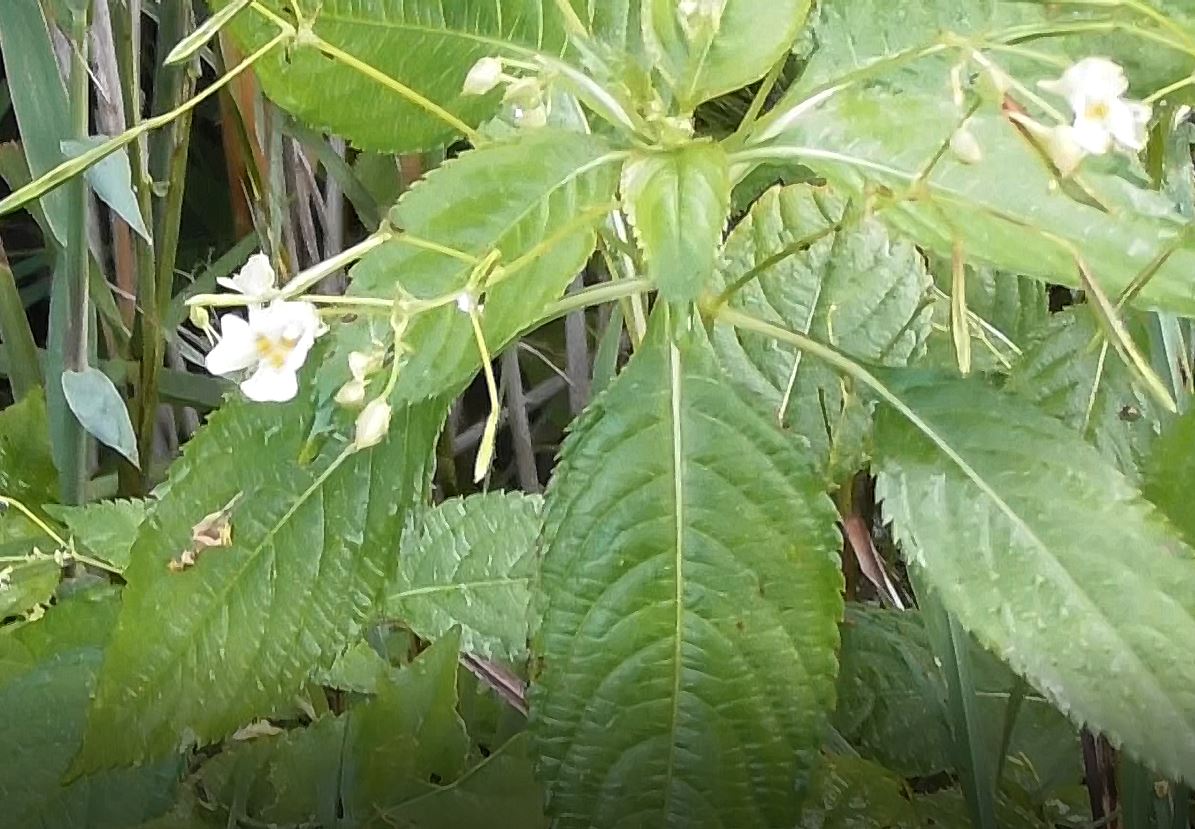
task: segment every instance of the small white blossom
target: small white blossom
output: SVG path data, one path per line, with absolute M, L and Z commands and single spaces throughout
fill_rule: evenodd
M 357 406 L 364 402 L 369 376 L 378 370 L 381 364 L 381 357 L 375 353 L 369 353 L 354 351 L 349 354 L 348 363 L 352 379 L 345 383 L 337 393 L 335 399 L 338 404 L 349 406 Z
M 387 433 L 390 425 L 392 411 L 390 405 L 382 398 L 376 398 L 367 405 L 356 418 L 354 445 L 357 449 L 364 449 L 380 443 Z
M 475 312 L 479 310 L 479 306 L 476 297 L 468 291 L 462 291 L 456 298 L 456 305 L 460 311 L 467 314 Z
M 237 274 L 230 278 L 221 277 L 216 279 L 217 284 L 230 290 L 238 292 L 249 298 L 266 299 L 276 289 L 276 274 L 266 254 L 258 253 L 250 257 Z
M 250 306 L 247 320 L 231 314 L 221 316 L 222 338 L 206 357 L 206 368 L 214 374 L 228 375 L 244 371 L 251 373 L 239 386 L 248 398 L 262 402 L 282 402 L 292 399 L 298 391 L 297 371 L 303 364 L 316 338 L 325 330 L 312 303 L 276 300 L 266 306 Z
M 484 95 L 495 89 L 502 79 L 503 65 L 499 58 L 491 57 L 485 57 L 476 62 L 467 75 L 461 92 L 466 95 Z
M 1122 68 L 1113 61 L 1098 57 L 1088 57 L 1069 67 L 1059 79 L 1039 83 L 1041 89 L 1065 97 L 1074 114 L 1074 121 L 1069 132 L 1065 133 L 1065 140 L 1071 140 L 1086 153 L 1096 155 L 1105 154 L 1115 146 L 1138 153 L 1145 146 L 1151 110 L 1147 104 L 1128 100 L 1123 97 L 1128 88 L 1128 81 Z
M 537 78 L 522 78 L 511 83 L 502 99 L 511 109 L 512 118 L 518 127 L 533 129 L 547 125 L 549 111 L 543 88 Z

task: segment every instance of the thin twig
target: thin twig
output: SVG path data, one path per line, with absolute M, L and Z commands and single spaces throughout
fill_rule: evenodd
M 541 490 L 528 415 L 527 406 L 516 342 L 504 352 L 501 359 L 502 377 L 505 388 L 506 408 L 509 417 L 511 438 L 520 488 L 526 492 L 537 493 Z

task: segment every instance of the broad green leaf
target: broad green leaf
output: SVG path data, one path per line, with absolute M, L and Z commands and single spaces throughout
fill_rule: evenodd
M 1082 203 L 1058 184 L 1047 163 L 1025 135 L 994 106 L 981 107 L 967 123 L 983 154 L 978 163 L 965 163 L 949 151 L 942 152 L 964 118 L 947 95 L 875 86 L 842 90 L 807 111 L 754 158 L 786 157 L 806 163 L 845 193 L 861 198 L 879 188 L 895 195 L 878 201 L 879 216 L 937 255 L 949 258 L 956 242 L 961 243 L 968 261 L 1050 282 L 1081 286 L 1074 251 L 1079 252 L 1093 277 L 1109 296 L 1116 296 L 1153 265 L 1158 267 L 1135 301 L 1139 306 L 1195 315 L 1195 297 L 1189 288 L 1189 275 L 1195 267 L 1195 244 L 1183 238 L 1187 223 L 1160 194 L 1137 187 L 1125 179 L 1084 167 L 1079 180 L 1104 206 Z
M 377 696 L 352 712 L 346 737 L 344 778 L 346 782 L 344 805 L 347 818 L 361 820 L 426 793 L 430 780 L 448 784 L 458 779 L 464 771 L 470 741 L 457 711 L 457 668 L 460 640 L 459 631 L 452 631 L 395 675 L 392 681 L 379 686 Z
M 492 829 L 496 823 L 520 829 L 543 829 L 548 825 L 542 809 L 543 796 L 533 773 L 533 763 L 529 751 L 529 740 L 524 733 L 514 737 L 455 781 L 445 786 L 429 786 L 427 792 L 383 813 L 386 825 L 409 826 L 424 829 Z
M 134 499 L 93 503 L 83 506 L 66 506 L 54 505 L 46 509 L 52 516 L 65 524 L 78 548 L 121 571 L 128 565 L 131 549 L 148 508 L 147 501 Z
M 86 178 L 95 195 L 111 208 L 139 235 L 152 247 L 152 237 L 144 222 L 137 199 L 132 188 L 130 165 L 126 149 L 122 148 L 87 169 Z M 73 158 L 110 140 L 109 136 L 99 135 L 80 140 L 74 139 L 61 142 L 64 158 Z
M 688 302 L 697 298 L 710 281 L 722 232 L 728 217 L 730 197 L 730 183 L 725 150 L 717 143 L 699 142 L 669 150 L 636 156 L 625 167 L 622 177 L 623 201 L 639 244 L 643 249 L 649 275 L 656 283 L 663 297 L 671 302 Z
M 901 58 L 933 45 L 947 32 L 965 36 L 975 36 L 1030 17 L 1027 11 L 1031 3 L 1006 0 L 926 0 L 914 3 L 892 3 L 885 0 L 825 0 L 818 4 L 813 29 L 816 48 L 798 82 L 777 107 L 779 111 L 807 96 L 809 92 L 849 74 L 866 70 L 883 72 L 895 58 Z
M 1103 335 L 1091 308 L 1080 307 L 1065 310 L 1053 316 L 1048 327 L 1030 347 L 1011 374 L 1009 389 L 1032 401 L 1045 412 L 1064 421 L 1092 443 L 1130 480 L 1137 481 L 1140 467 L 1161 427 L 1165 415 L 1147 394 L 1136 387 L 1133 373 L 1121 360 Z
M 764 4 L 756 0 L 702 0 L 678 3 L 674 0 L 640 0 L 644 39 L 657 67 L 672 89 L 681 112 L 690 112 L 702 102 L 744 86 L 761 77 L 792 47 L 810 11 L 811 0 L 770 0 Z
M 542 583 L 547 605 L 536 643 L 541 672 L 533 681 L 532 726 L 554 825 L 564 828 L 612 825 L 793 827 L 833 698 L 841 582 L 832 508 L 802 451 L 735 391 L 718 368 L 702 328 L 673 343 L 667 335 L 665 309 L 660 310 L 647 340 L 624 371 L 576 423 L 548 493 Z
M 527 643 L 531 578 L 535 575 L 535 559 L 541 524 L 541 498 L 519 493 L 492 492 L 447 500 L 420 518 L 414 532 L 405 533 L 397 571 L 390 582 L 383 610 L 388 617 L 402 621 L 421 637 L 435 640 L 457 625 L 461 626 L 461 647 L 466 651 L 488 657 L 516 658 L 526 651 Z
M 0 495 L 20 500 L 31 509 L 38 510 L 43 504 L 57 499 L 58 489 L 57 474 L 53 463 L 46 424 L 46 403 L 41 393 L 35 393 L 0 412 Z
M 387 441 L 370 450 L 347 454 L 344 436 L 328 436 L 314 461 L 301 462 L 314 417 L 309 393 L 286 405 L 264 405 L 240 400 L 227 403 L 187 445 L 138 534 L 125 575 L 128 582 L 121 618 L 107 653 L 77 770 L 89 770 L 159 755 L 186 741 L 210 743 L 287 703 L 315 668 L 330 663 L 372 612 L 384 584 L 383 568 L 411 508 L 425 496 L 433 447 L 444 411 L 437 401 L 396 410 Z M 193 566 L 185 566 L 184 551 L 194 552 L 193 529 L 212 513 L 223 513 L 231 530 L 230 544 L 200 550 Z
M 481 58 L 495 55 L 530 60 L 538 53 L 560 56 L 565 46 L 564 26 L 553 0 L 406 0 L 326 0 L 321 4 L 303 4 L 304 10 L 315 19 L 311 29 L 321 38 L 474 126 L 495 112 L 499 95 L 467 96 L 461 92 L 468 70 Z M 451 143 L 459 132 L 452 126 L 373 79 L 306 46 L 284 52 L 280 47 L 254 67 L 269 98 L 313 127 L 345 136 L 357 147 L 391 153 L 417 151 Z M 251 9 L 232 19 L 227 28 L 248 48 L 259 48 L 278 32 L 276 25 Z M 286 0 L 265 0 L 264 5 L 286 18 L 291 5 Z M 231 0 L 212 0 L 217 9 Z
M 848 603 L 842 629 L 838 702 L 833 721 L 835 728 L 866 757 L 906 776 L 926 776 L 950 768 L 950 734 L 946 720 L 945 701 L 946 689 L 928 643 L 920 613 L 911 611 L 888 611 Z
M 84 429 L 102 443 L 117 451 L 134 465 L 138 466 L 138 455 L 136 439 L 125 402 L 111 380 L 97 368 L 87 368 L 82 371 L 64 370 L 61 376 L 61 383 L 67 404 Z
M 1015 397 L 992 390 L 980 382 L 953 381 L 931 375 L 884 373 L 888 392 L 908 410 L 904 417 L 886 409 L 877 427 L 878 497 L 910 564 L 923 569 L 927 581 L 958 620 L 1074 719 L 1102 732 L 1168 776 L 1195 778 L 1195 668 L 1172 656 L 1195 643 L 1195 556 L 1120 473 L 1070 429 Z
M 780 325 L 819 338 L 860 359 L 901 367 L 918 354 L 930 331 L 928 299 L 931 281 L 920 254 L 911 243 L 892 239 L 882 225 L 872 219 L 850 220 L 845 228 L 835 232 L 847 209 L 844 200 L 825 188 L 795 185 L 768 191 L 729 236 L 722 257 L 719 282 L 726 287 L 751 277 L 734 295 L 730 305 Z M 858 456 L 842 439 L 866 427 L 867 415 L 860 400 L 833 371 L 792 348 L 758 336 L 721 325 L 714 335 L 715 346 L 729 374 L 778 415 L 783 409 L 785 425 L 808 440 L 819 465 L 830 462 L 832 451 L 845 449 L 844 472 L 857 468 Z
M 171 805 L 180 765 L 176 759 L 138 768 L 104 772 L 63 785 L 62 778 L 81 739 L 88 701 L 102 657 L 102 649 L 118 613 L 118 597 L 113 589 L 103 588 L 78 595 L 51 608 L 42 619 L 0 632 L 0 740 L 6 748 L 0 755 L 0 800 L 4 805 L 4 825 L 19 829 L 27 827 L 54 827 L 58 829 L 123 829 L 165 812 Z
M 482 325 L 490 354 L 497 354 L 510 339 L 537 320 L 546 307 L 563 292 L 594 249 L 594 229 L 609 208 L 616 188 L 618 155 L 597 138 L 547 129 L 519 140 L 466 153 L 431 173 L 426 180 L 407 192 L 390 214 L 394 224 L 416 236 L 481 259 L 498 249 L 502 265 L 512 269 L 485 293 Z M 454 303 L 415 319 L 405 339 L 413 350 L 403 368 L 396 396 L 399 401 L 417 401 L 463 384 L 482 365 L 469 319 Z M 471 263 L 395 240 L 376 249 L 352 269 L 351 294 L 392 297 L 399 286 L 420 298 L 442 297 L 465 288 L 473 268 Z M 358 344 L 344 342 L 332 368 L 348 381 L 347 352 Z M 377 323 L 376 336 L 384 342 L 390 328 L 384 319 Z
M 1181 417 L 1171 423 L 1154 445 L 1145 466 L 1143 488 L 1144 493 L 1182 532 L 1188 544 L 1195 545 L 1195 510 L 1191 509 L 1190 495 L 1195 489 L 1195 406 Z

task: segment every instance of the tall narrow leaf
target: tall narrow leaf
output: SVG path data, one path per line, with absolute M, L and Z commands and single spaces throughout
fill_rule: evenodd
M 834 512 L 801 452 L 727 384 L 700 329 L 672 343 L 659 316 L 646 343 L 602 397 L 581 417 L 566 445 L 547 499 L 546 551 L 542 578 L 547 607 L 537 642 L 542 673 L 533 681 L 532 720 L 550 811 L 559 827 L 632 825 L 770 827 L 793 827 L 833 698 L 840 592 Z

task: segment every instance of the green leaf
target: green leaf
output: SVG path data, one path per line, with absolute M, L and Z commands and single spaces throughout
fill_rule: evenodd
M 719 275 L 724 287 L 748 280 L 732 297 L 730 306 L 829 343 L 860 359 L 901 367 L 920 352 L 931 328 L 927 296 L 931 283 L 922 257 L 912 243 L 892 239 L 882 225 L 872 219 L 851 220 L 843 230 L 835 230 L 845 219 L 845 201 L 825 188 L 797 185 L 769 190 L 728 237 Z M 791 348 L 757 335 L 720 325 L 714 336 L 715 346 L 730 375 L 774 413 L 784 412 L 784 424 L 808 440 L 819 465 L 830 462 L 839 430 L 846 436 L 859 429 L 852 421 L 868 421 L 859 397 L 829 368 Z M 856 455 L 843 460 L 844 471 L 854 471 L 859 459 Z
M 50 33 L 41 6 L 17 5 L 16 0 L 4 0 L 5 13 L 0 13 L 0 53 L 3 57 L 6 77 L 28 167 L 35 178 L 58 166 L 63 160 L 59 143 L 72 135 L 67 97 L 53 49 Z M 41 201 L 49 233 L 45 241 L 65 244 L 69 209 L 68 190 L 60 189 L 46 194 Z
M 110 379 L 97 368 L 87 368 L 82 371 L 64 370 L 61 376 L 62 388 L 68 405 L 84 429 L 102 443 L 116 450 L 135 466 L 139 465 L 136 437 L 124 401 Z
M 700 103 L 744 86 L 761 77 L 792 47 L 808 16 L 811 0 L 772 0 L 764 4 L 753 0 L 718 0 L 679 4 L 673 0 L 641 0 L 641 11 L 644 39 L 657 67 L 673 90 L 681 111 L 690 112 Z M 686 15 L 685 6 L 694 8 Z
M 907 410 L 904 417 L 886 409 L 877 426 L 879 482 L 877 492 L 905 554 L 960 622 L 1074 719 L 1102 732 L 1169 776 L 1195 777 L 1195 668 L 1172 656 L 1195 644 L 1195 557 L 1120 473 L 1072 431 L 1022 401 L 976 382 L 952 381 L 930 375 L 885 373 L 887 392 Z M 1113 687 L 1106 681 L 1110 670 L 1118 679 Z
M 20 501 L 35 511 L 48 502 L 56 500 L 58 492 L 58 483 L 49 443 L 45 400 L 40 393 L 34 393 L 0 412 L 0 494 Z
M 502 825 L 524 829 L 544 829 L 548 824 L 543 814 L 541 790 L 534 776 L 532 759 L 529 754 L 529 740 L 526 734 L 518 734 L 449 785 L 428 787 L 427 792 L 387 811 L 383 817 L 387 825 L 425 829 L 492 829 L 499 820 Z
M 841 756 L 826 757 L 816 775 L 800 825 L 819 827 L 823 829 L 920 829 L 924 826 L 906 796 L 903 781 L 889 770 L 861 758 Z
M 451 783 L 463 774 L 470 741 L 457 711 L 457 666 L 460 642 L 459 631 L 454 630 L 397 673 L 391 682 L 382 684 L 373 700 L 353 710 L 346 739 L 344 778 L 348 783 L 343 799 L 347 818 L 361 820 L 426 793 L 430 780 Z
M 946 722 L 945 701 L 946 690 L 928 643 L 920 613 L 913 611 L 888 611 L 849 603 L 842 627 L 841 664 L 838 686 L 838 702 L 833 721 L 836 730 L 865 756 L 905 776 L 927 776 L 950 768 L 950 733 Z
M 301 824 L 316 819 L 326 825 L 335 825 L 341 785 L 342 752 L 348 718 L 325 716 L 306 727 L 228 744 L 200 767 L 194 778 L 209 803 L 216 804 L 224 811 L 238 811 L 247 817 L 274 825 Z M 229 821 L 223 820 L 218 824 L 225 827 Z
M 713 273 L 717 250 L 728 215 L 730 203 L 730 181 L 725 151 L 718 143 L 700 142 L 665 151 L 639 155 L 627 163 L 622 176 L 623 201 L 637 239 L 644 252 L 649 275 L 656 283 L 663 297 L 671 302 L 687 302 L 696 299 L 708 284 Z
M 1095 446 L 1131 481 L 1139 479 L 1139 469 L 1162 426 L 1164 414 L 1150 396 L 1136 387 L 1134 374 L 1121 360 L 1104 336 L 1091 308 L 1080 307 L 1065 310 L 1053 316 L 1048 326 L 1015 366 L 1010 378 L 1009 389 L 1025 397 L 1047 413 L 1064 421 Z
M 396 3 L 391 0 L 325 0 L 318 8 L 304 7 L 314 17 L 313 31 L 318 36 L 447 110 L 468 124 L 476 126 L 495 111 L 498 95 L 466 96 L 461 92 L 468 70 L 482 57 L 501 56 L 530 60 L 538 53 L 561 55 L 565 46 L 564 28 L 553 0 L 452 0 L 414 0 Z M 373 79 L 306 46 L 289 50 L 277 49 L 254 66 L 266 93 L 279 105 L 317 129 L 346 136 L 356 147 L 392 153 L 417 151 L 449 144 L 459 131 Z M 276 25 L 250 9 L 230 22 L 227 28 L 249 49 L 259 48 L 278 32 Z M 291 17 L 287 0 L 266 0 L 265 5 L 285 17 Z M 212 6 L 223 7 L 234 0 L 213 0 Z
M 543 129 L 516 141 L 468 152 L 431 173 L 425 181 L 408 191 L 391 212 L 392 223 L 416 236 L 481 259 L 498 249 L 507 274 L 485 294 L 482 326 L 489 352 L 496 355 L 510 339 L 537 320 L 546 307 L 562 293 L 592 252 L 595 241 L 594 229 L 610 206 L 616 185 L 618 156 L 597 138 Z M 469 319 L 454 303 L 416 318 L 405 337 L 413 350 L 403 368 L 395 395 L 398 401 L 416 401 L 459 386 L 474 375 L 482 363 Z M 474 266 L 467 262 L 394 239 L 371 253 L 352 269 L 352 295 L 391 297 L 399 286 L 420 298 L 442 297 L 465 288 Z M 347 382 L 347 352 L 359 345 L 344 340 L 331 367 Z M 382 342 L 389 336 L 389 325 L 381 320 L 375 333 Z
M 834 511 L 802 452 L 727 383 L 700 326 L 674 345 L 666 335 L 666 307 L 658 312 L 648 339 L 611 387 L 577 420 L 548 493 L 542 583 L 547 605 L 536 643 L 542 671 L 533 684 L 532 726 L 551 812 L 558 827 L 630 825 L 677 826 L 793 827 L 832 702 L 841 585 Z
M 92 503 L 84 506 L 69 506 L 53 505 L 46 508 L 49 514 L 66 525 L 76 545 L 122 573 L 129 563 L 131 549 L 135 541 L 139 527 L 145 518 L 148 508 L 147 501 L 134 499 Z
M 776 109 L 781 110 L 805 97 L 812 91 L 851 73 L 869 69 L 878 70 L 894 58 L 935 44 L 943 32 L 950 32 L 964 36 L 981 34 L 998 28 L 998 24 L 1008 24 L 1031 17 L 1025 10 L 1032 4 L 997 0 L 926 0 L 917 3 L 895 4 L 880 0 L 826 0 L 817 4 L 817 16 L 812 25 L 816 47 L 800 78 Z
M 374 693 L 379 685 L 391 671 L 391 665 L 367 641 L 359 641 L 337 656 L 332 665 L 325 671 L 318 671 L 314 678 L 319 684 L 342 690 L 364 693 Z
M 323 718 L 308 727 L 232 745 L 203 765 L 196 777 L 224 814 L 238 808 L 245 817 L 272 824 L 316 823 L 329 826 L 345 820 L 362 827 L 481 827 L 495 825 L 522 827 L 543 826 L 542 795 L 534 779 L 525 736 L 513 738 L 469 769 L 463 765 L 468 742 L 456 711 L 457 637 L 454 633 L 429 648 L 408 667 L 385 674 L 373 699 L 351 705 L 345 716 Z M 344 802 L 344 815 L 337 817 L 338 804 Z
M 129 584 L 118 627 L 109 645 L 77 770 L 95 769 L 162 754 L 183 742 L 214 742 L 287 702 L 317 666 L 329 664 L 373 612 L 384 583 L 383 567 L 410 511 L 426 494 L 432 451 L 445 407 L 436 401 L 395 411 L 388 439 L 371 450 L 348 454 L 346 437 L 330 436 L 313 462 L 300 462 L 315 414 L 308 394 L 285 405 L 265 405 L 239 400 L 227 403 L 187 445 L 138 534 L 125 576 Z M 178 570 L 183 551 L 194 550 L 193 528 L 208 515 L 225 511 L 231 534 L 230 544 L 203 549 L 193 566 Z
M 175 759 L 135 769 L 123 769 L 84 777 L 64 786 L 61 781 L 82 736 L 86 707 L 102 657 L 102 649 L 119 611 L 116 591 L 107 587 L 80 594 L 51 608 L 41 620 L 0 632 L 0 737 L 6 750 L 0 754 L 0 802 L 4 802 L 4 824 L 19 829 L 44 826 L 59 829 L 123 829 L 165 812 L 170 807 L 181 764 Z
M 1059 185 L 1048 164 L 1026 136 L 994 106 L 981 107 L 967 123 L 983 154 L 978 163 L 966 163 L 945 149 L 964 116 L 947 95 L 881 86 L 845 89 L 807 110 L 753 159 L 785 157 L 806 163 L 844 192 L 862 198 L 877 190 L 888 190 L 898 197 L 879 201 L 879 216 L 937 255 L 949 258 L 956 242 L 961 243 L 969 261 L 1052 283 L 1081 287 L 1073 250 L 1078 250 L 1099 286 L 1114 297 L 1154 264 L 1159 267 L 1135 300 L 1141 306 L 1195 315 L 1195 297 L 1189 289 L 1189 275 L 1195 267 L 1195 243 L 1183 238 L 1188 222 L 1160 195 L 1112 175 L 1084 168 L 1078 178 L 1104 208 L 1078 201 Z M 902 198 L 913 186 L 918 198 Z
M 37 606 L 48 603 L 59 583 L 62 573 L 61 566 L 51 558 L 38 558 L 0 567 L 0 620 L 10 617 L 23 615 Z
M 126 149 L 122 148 L 87 169 L 86 178 L 95 195 L 115 212 L 139 235 L 151 246 L 153 242 L 151 235 L 144 222 L 136 196 L 132 190 L 130 165 Z M 62 141 L 63 156 L 68 159 L 73 158 L 110 140 L 110 136 L 101 135 L 80 139 Z
M 384 609 L 387 617 L 401 620 L 424 639 L 438 639 L 456 625 L 461 625 L 461 643 L 463 650 L 489 658 L 515 659 L 526 652 L 527 643 L 531 578 L 535 573 L 537 544 L 540 536 L 542 500 L 537 496 L 518 493 L 494 492 L 447 500 L 423 516 L 414 532 L 405 533 L 397 571 L 390 583 Z
M 971 638 L 954 616 L 948 612 L 932 591 L 924 587 L 921 568 L 911 568 L 909 574 L 926 622 L 925 626 L 935 659 L 940 665 L 947 687 L 947 714 L 950 727 L 954 768 L 957 774 L 971 824 L 977 829 L 996 829 L 996 803 L 999 786 L 997 775 L 999 754 L 988 749 L 986 736 L 988 723 L 981 718 L 972 662 Z
M 1195 546 L 1195 510 L 1191 509 L 1190 495 L 1195 489 L 1195 453 L 1191 452 L 1195 444 L 1195 408 L 1191 408 L 1181 417 L 1172 422 L 1159 439 L 1154 443 L 1143 473 L 1143 492 L 1182 533 L 1187 543 Z

